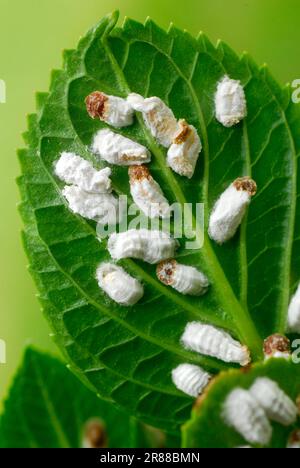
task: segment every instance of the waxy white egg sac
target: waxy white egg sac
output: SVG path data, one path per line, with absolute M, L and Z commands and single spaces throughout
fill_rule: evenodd
M 95 135 L 92 147 L 92 151 L 100 156 L 100 158 L 113 165 L 126 166 L 144 164 L 150 162 L 151 158 L 150 152 L 145 147 L 134 141 L 108 129 L 101 130 Z
M 70 186 L 65 186 L 62 192 L 68 203 L 69 207 L 72 212 L 81 216 L 87 219 L 93 220 L 104 225 L 117 223 L 119 214 L 119 203 L 118 198 L 109 193 L 89 193 L 76 186 L 72 185 Z
M 177 121 L 172 111 L 160 98 L 156 97 L 144 98 L 140 95 L 135 93 L 130 93 L 127 100 L 134 110 L 142 113 L 146 125 L 149 129 L 153 137 L 163 146 L 167 148 L 171 145 L 175 134 L 178 128 Z
M 111 173 L 111 169 L 107 168 L 97 171 L 90 162 L 73 153 L 63 152 L 59 160 L 55 164 L 55 174 L 63 181 L 68 184 L 75 185 L 86 192 L 97 193 L 104 193 L 111 192 L 111 181 L 110 177 Z
M 298 408 L 284 391 L 279 386 L 276 382 L 268 378 L 261 378 L 257 378 L 256 380 L 249 390 L 251 394 L 265 411 L 269 419 L 273 420 L 285 426 L 288 426 L 296 422 L 298 412 Z
M 185 363 L 186 364 L 181 364 L 172 371 L 172 380 L 175 386 L 180 390 L 190 396 L 197 398 L 203 391 L 208 384 L 212 376 L 205 371 L 201 368 L 199 366 Z
M 103 121 L 112 126 L 118 128 L 124 127 L 132 125 L 133 121 L 134 111 L 130 105 L 127 100 L 119 97 L 108 95 L 104 93 L 99 91 L 95 91 L 89 95 L 86 99 L 86 104 L 87 110 L 91 118 L 95 119 L 98 118 Z
M 217 120 L 226 127 L 231 127 L 239 122 L 247 116 L 247 108 L 244 90 L 240 82 L 241 81 L 231 79 L 227 76 L 224 76 L 222 80 L 218 83 L 217 90 L 215 97 L 215 112 Z
M 206 293 L 209 286 L 209 282 L 205 275 L 194 267 L 183 265 L 174 260 L 168 260 L 160 263 L 157 267 L 157 276 L 160 281 L 166 285 L 172 287 L 179 292 L 185 295 L 200 296 Z
M 264 411 L 249 391 L 239 388 L 235 388 L 228 396 L 224 404 L 223 411 L 223 417 L 227 425 L 234 428 L 248 443 L 260 445 L 264 446 L 269 444 L 272 436 L 272 428 Z
M 182 336 L 181 341 L 185 348 L 202 354 L 217 358 L 225 362 L 233 363 L 237 363 L 245 367 L 250 361 L 249 351 L 247 347 L 242 345 L 231 337 L 227 332 L 216 327 L 199 322 L 191 322 L 188 323 Z
M 141 283 L 136 279 L 130 276 L 123 268 L 111 263 L 103 263 L 98 267 L 96 275 L 99 286 L 112 300 L 123 306 L 133 306 L 143 297 L 144 289 Z
M 167 165 L 175 172 L 180 175 L 190 178 L 193 176 L 195 170 L 199 155 L 202 149 L 201 141 L 197 131 L 193 126 L 187 124 L 183 119 L 178 122 L 178 130 L 168 151 L 167 158 Z
M 110 236 L 108 243 L 108 249 L 111 256 L 114 260 L 118 260 L 126 258 L 132 258 L 139 259 L 151 264 L 156 264 L 163 260 L 174 256 L 176 248 L 177 248 L 179 243 L 168 234 L 164 232 L 156 230 L 151 231 L 146 229 L 141 229 L 139 230 L 134 229 L 120 233 L 115 233 Z
M 159 185 L 152 177 L 149 170 L 146 166 L 142 165 L 140 166 L 131 166 L 129 169 L 130 189 L 133 200 L 143 213 L 150 218 L 170 218 L 170 206 Z
M 243 177 L 237 179 L 225 190 L 217 201 L 212 211 L 209 222 L 209 228 L 208 232 L 210 237 L 218 243 L 221 244 L 231 239 L 235 234 L 238 228 L 241 223 L 251 199 L 251 197 L 255 195 L 257 188 L 256 183 L 248 177 Z

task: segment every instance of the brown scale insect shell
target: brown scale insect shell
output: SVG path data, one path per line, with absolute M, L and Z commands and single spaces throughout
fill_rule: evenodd
M 257 190 L 257 185 L 255 181 L 246 175 L 245 177 L 237 178 L 233 183 L 233 184 L 237 191 L 247 191 L 250 196 L 254 196 L 256 194 Z
M 129 172 L 130 181 L 131 183 L 145 179 L 150 179 L 151 177 L 150 171 L 149 170 L 147 166 L 143 165 L 137 166 L 139 165 L 134 165 L 130 167 L 129 166 L 128 174 Z
M 290 341 L 286 336 L 278 334 L 273 334 L 264 340 L 263 350 L 265 355 L 270 356 L 277 352 L 286 353 L 290 353 Z
M 289 444 L 298 443 L 300 443 L 300 429 L 297 429 L 295 430 L 290 434 L 289 439 Z
M 187 123 L 184 119 L 180 119 L 179 124 L 181 129 L 174 139 L 173 143 L 176 144 L 181 144 L 185 142 L 188 138 L 191 132 L 191 129 Z
M 86 424 L 84 431 L 84 438 L 88 443 L 91 448 L 107 448 L 108 444 L 108 440 L 106 432 L 103 423 L 99 420 L 95 419 L 88 422 Z
M 103 120 L 105 115 L 106 109 L 106 104 L 108 101 L 108 97 L 104 94 L 102 92 L 96 91 L 92 93 L 85 99 L 85 100 L 87 111 L 91 118 L 95 119 L 98 118 L 102 120 Z
M 172 285 L 174 278 L 173 276 L 175 272 L 177 264 L 177 260 L 167 260 L 158 264 L 157 269 L 157 276 L 160 281 L 164 284 L 168 286 Z

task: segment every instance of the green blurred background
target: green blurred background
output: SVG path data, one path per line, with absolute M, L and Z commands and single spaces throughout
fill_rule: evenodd
M 7 88 L 7 103 L 0 105 L 0 147 L 1 151 L 0 192 L 1 220 L 0 237 L 1 260 L 0 265 L 0 337 L 7 342 L 7 365 L 0 365 L 0 402 L 7 391 L 10 379 L 19 361 L 24 345 L 29 342 L 47 349 L 55 349 L 49 337 L 49 328 L 40 311 L 35 288 L 26 268 L 27 261 L 23 252 L 20 239 L 21 224 L 16 207 L 19 197 L 15 182 L 19 171 L 15 148 L 22 146 L 21 134 L 26 128 L 25 114 L 33 112 L 35 107 L 34 92 L 48 90 L 50 70 L 61 66 L 61 49 L 75 47 L 79 37 L 105 14 L 115 9 L 120 9 L 121 19 L 126 15 L 142 21 L 149 15 L 161 26 L 167 27 L 170 21 L 196 35 L 202 29 L 214 42 L 219 38 L 226 40 L 238 53 L 248 49 L 258 63 L 267 62 L 274 75 L 282 84 L 300 77 L 299 55 L 300 39 L 300 0 L 294 0 L 125 0 L 121 1 L 97 0 L 0 0 L 0 79 L 5 80 Z

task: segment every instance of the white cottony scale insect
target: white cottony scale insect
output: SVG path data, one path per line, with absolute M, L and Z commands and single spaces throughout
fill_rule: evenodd
M 171 286 L 179 292 L 185 295 L 201 296 L 206 293 L 209 286 L 209 282 L 205 275 L 193 267 L 180 264 L 175 260 L 167 260 L 160 263 L 157 267 L 157 276 L 160 281 L 166 285 Z
M 190 396 L 195 398 L 199 396 L 203 391 L 208 384 L 212 376 L 198 366 L 186 363 L 180 365 L 172 371 L 172 380 L 175 386 L 180 390 Z
M 68 202 L 69 207 L 73 212 L 80 215 L 85 218 L 98 222 L 104 225 L 109 224 L 118 223 L 119 203 L 118 199 L 109 193 L 89 193 L 76 186 L 72 185 L 67 187 L 66 185 L 62 193 Z
M 111 181 L 110 177 L 111 173 L 111 168 L 106 168 L 98 171 L 93 167 L 91 163 L 81 157 L 69 152 L 63 152 L 59 160 L 55 164 L 55 173 L 60 179 L 68 184 L 73 184 L 88 192 L 101 193 L 106 193 L 111 192 Z
M 108 129 L 101 130 L 95 135 L 92 147 L 92 151 L 100 156 L 104 160 L 111 164 L 122 166 L 138 165 L 150 162 L 151 158 L 150 152 L 143 146 L 138 143 L 112 131 Z
M 169 218 L 171 213 L 169 204 L 162 191 L 158 183 L 152 177 L 149 170 L 146 166 L 140 165 L 142 166 L 132 166 L 129 168 L 130 188 L 133 199 L 136 204 L 145 215 L 151 218 Z
M 97 270 L 96 276 L 98 281 L 99 287 L 105 291 L 112 300 L 123 306 L 133 306 L 143 297 L 144 291 L 143 287 L 138 280 L 132 277 L 122 268 L 112 263 L 102 263 Z
M 156 138 L 161 145 L 167 148 L 171 145 L 172 141 L 177 130 L 177 121 L 171 109 L 158 97 L 152 97 L 144 99 L 140 94 L 132 93 L 128 96 L 127 100 L 134 110 L 142 113 L 146 126 L 150 129 L 152 136 Z
M 253 396 L 247 391 L 241 388 L 237 388 L 231 392 L 224 403 L 223 413 L 223 417 L 227 425 L 234 428 L 249 444 L 268 445 L 272 436 L 272 428 L 264 411 Z
M 237 179 L 225 190 L 217 201 L 212 211 L 209 222 L 209 228 L 208 232 L 210 237 L 218 243 L 221 244 L 232 238 L 235 234 L 245 214 L 247 207 L 251 201 L 251 197 L 255 195 L 257 188 L 256 183 L 248 177 L 243 177 Z
M 224 76 L 222 80 L 218 83 L 217 90 L 215 97 L 215 111 L 217 120 L 226 127 L 230 127 L 238 123 L 247 116 L 247 108 L 244 90 L 240 82 L 241 81 L 231 79 L 227 76 Z
M 289 332 L 300 333 L 300 284 L 299 284 L 297 289 L 290 302 L 288 310 L 288 330 Z
M 126 258 L 134 258 L 139 259 L 151 264 L 155 264 L 161 261 L 174 256 L 175 251 L 178 246 L 178 242 L 165 232 L 154 230 L 141 229 L 139 230 L 134 229 L 121 233 L 113 233 L 110 237 L 108 243 L 108 249 L 110 254 L 113 259 L 118 260 Z
M 273 420 L 285 426 L 289 426 L 295 422 L 297 418 L 298 411 L 297 407 L 284 391 L 280 388 L 276 382 L 268 378 L 258 378 L 254 383 L 249 390 L 251 394 L 265 411 L 269 419 Z
M 168 165 L 172 168 L 173 171 L 182 176 L 190 178 L 193 176 L 199 155 L 202 149 L 202 145 L 199 136 L 195 127 L 187 124 L 185 120 L 180 120 L 178 123 L 178 130 L 168 151 L 167 160 Z
M 115 96 L 111 96 L 99 91 L 95 91 L 89 95 L 86 99 L 86 104 L 87 110 L 90 116 L 94 119 L 98 118 L 103 121 L 112 126 L 118 128 L 129 126 L 133 123 L 133 119 L 134 111 L 126 99 L 124 99 Z
M 227 332 L 211 325 L 204 324 L 200 322 L 189 322 L 187 325 L 181 339 L 182 344 L 188 349 L 199 353 L 217 358 L 225 362 L 237 363 L 243 366 L 249 364 L 250 360 L 249 351 L 247 347 L 242 345 L 231 337 Z

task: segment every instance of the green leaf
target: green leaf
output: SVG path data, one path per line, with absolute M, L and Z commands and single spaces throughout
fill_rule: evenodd
M 262 339 L 274 332 L 284 333 L 290 290 L 290 272 L 293 267 L 294 283 L 300 276 L 300 258 L 297 254 L 297 240 L 293 241 L 297 206 L 297 156 L 300 147 L 299 106 L 290 103 L 290 88 L 281 90 L 265 69 L 259 69 L 245 53 L 240 59 L 222 42 L 215 48 L 202 33 L 197 39 L 173 27 L 165 32 L 148 19 L 144 25 L 127 19 L 122 28 L 116 27 L 118 14 L 107 16 L 81 40 L 77 50 L 64 52 L 64 70 L 53 72 L 50 93 L 37 95 L 38 115 L 29 117 L 28 148 L 19 152 L 22 170 L 19 182 L 22 195 L 21 210 L 25 226 L 24 240 L 32 273 L 38 286 L 45 314 L 55 333 L 55 339 L 82 379 L 104 398 L 115 402 L 148 423 L 174 431 L 188 418 L 192 401 L 175 389 L 171 381 L 171 370 L 183 361 L 198 364 L 215 374 L 229 367 L 221 362 L 184 350 L 178 342 L 187 321 L 200 320 L 226 329 L 249 348 L 254 362 L 262 359 Z M 62 186 L 53 175 L 53 164 L 62 150 L 72 151 L 92 161 L 97 168 L 100 164 L 88 150 L 95 132 L 104 126 L 101 122 L 90 120 L 83 101 L 88 94 L 96 89 L 125 97 L 130 90 L 148 96 L 157 95 L 170 105 L 176 116 L 185 118 L 199 130 L 204 147 L 194 177 L 190 180 L 178 176 L 166 167 L 166 151 L 152 138 L 139 116 L 133 126 L 122 129 L 122 133 L 147 146 L 152 152 L 151 172 L 163 188 L 170 202 L 203 202 L 205 206 L 204 247 L 198 250 L 185 250 L 182 244 L 178 257 L 204 271 L 212 283 L 209 293 L 200 298 L 183 296 L 157 282 L 154 267 L 138 261 L 126 260 L 121 262 L 129 272 L 143 281 L 146 295 L 139 304 L 130 308 L 121 308 L 103 296 L 95 280 L 96 266 L 109 258 L 105 242 L 99 243 L 96 237 L 95 224 L 71 213 L 61 193 Z M 257 182 L 259 191 L 238 234 L 224 246 L 218 248 L 206 235 L 209 212 L 217 196 L 237 177 L 250 174 Z M 248 106 L 248 118 L 232 129 L 224 128 L 215 121 L 213 98 L 217 82 L 225 73 L 241 81 L 245 89 Z M 126 169 L 113 168 L 113 184 L 118 193 L 128 193 L 128 175 Z
M 235 430 L 228 427 L 225 423 L 221 415 L 224 402 L 231 391 L 237 387 L 249 389 L 257 377 L 266 376 L 278 383 L 282 390 L 286 392 L 294 402 L 299 395 L 300 391 L 300 366 L 284 359 L 273 359 L 264 364 L 256 364 L 247 373 L 235 370 L 220 373 L 211 384 L 206 393 L 196 404 L 192 413 L 191 419 L 184 425 L 182 430 L 183 438 L 183 447 L 188 448 L 232 448 L 245 445 L 245 441 Z M 275 448 L 286 448 L 288 439 L 293 429 L 297 428 L 297 424 L 293 427 L 285 427 L 277 423 L 273 423 L 273 436 L 271 442 L 270 447 Z
M 8 397 L 5 403 L 4 412 L 0 419 L 0 448 L 82 448 L 85 426 L 92 420 L 100 421 L 106 434 L 107 446 L 112 448 L 149 447 L 165 446 L 167 441 L 165 435 L 158 430 L 148 427 L 127 415 L 110 404 L 101 400 L 84 386 L 78 380 L 66 367 L 61 361 L 28 347 L 25 353 L 23 362 L 16 375 Z

